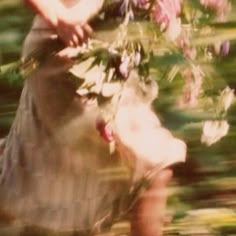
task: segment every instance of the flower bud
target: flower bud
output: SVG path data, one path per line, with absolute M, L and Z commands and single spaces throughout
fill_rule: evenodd
M 128 57 L 128 56 L 124 58 L 119 67 L 119 71 L 121 75 L 124 79 L 127 79 L 129 75 L 129 71 L 130 57 Z
M 229 41 L 225 41 L 221 44 L 220 49 L 220 55 L 223 56 L 223 57 L 228 55 L 230 50 L 230 42 Z
M 105 141 L 109 143 L 113 141 L 114 141 L 113 129 L 112 128 L 110 124 L 105 122 L 103 119 L 98 119 L 96 122 L 96 128 L 100 134 L 100 135 Z
M 136 52 L 135 55 L 134 62 L 135 66 L 138 66 L 140 64 L 141 60 L 141 53 L 140 52 Z

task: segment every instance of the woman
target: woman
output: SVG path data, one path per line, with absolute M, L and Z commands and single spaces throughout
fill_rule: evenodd
M 144 193 L 135 202 L 131 196 L 137 190 L 144 172 L 152 166 L 149 162 L 139 161 L 138 152 L 140 142 L 144 142 L 144 135 L 152 129 L 158 129 L 158 136 L 161 142 L 164 133 L 166 143 L 173 138 L 166 129 L 162 128 L 159 121 L 151 110 L 150 105 L 153 97 L 144 102 L 141 93 L 133 91 L 132 83 L 127 83 L 126 92 L 122 96 L 124 108 L 128 102 L 129 106 L 124 109 L 118 109 L 116 122 L 117 130 L 116 141 L 118 145 L 118 152 L 109 155 L 109 148 L 96 130 L 95 123 L 100 114 L 98 107 L 90 98 L 76 95 L 76 86 L 68 77 L 68 70 L 73 63 L 71 59 L 77 47 L 87 40 L 92 31 L 89 25 L 90 20 L 98 14 L 103 4 L 103 0 L 94 0 L 89 2 L 85 0 L 76 1 L 72 0 L 25 0 L 38 14 L 25 41 L 23 49 L 23 58 L 37 57 L 41 62 L 28 77 L 25 83 L 16 117 L 5 143 L 4 152 L 0 160 L 1 171 L 0 180 L 0 200 L 3 211 L 9 215 L 13 222 L 25 225 L 34 225 L 62 231 L 76 231 L 90 235 L 107 231 L 114 221 L 124 218 L 130 217 L 131 223 L 131 234 L 137 236 L 144 236 L 161 235 L 161 229 L 163 220 L 166 197 L 166 185 L 171 175 L 171 171 L 166 169 L 152 173 L 152 180 Z M 146 115 L 155 125 L 148 125 L 134 133 L 130 127 L 136 122 L 140 128 L 143 124 L 137 118 L 136 111 L 142 111 L 146 110 Z M 131 171 L 123 162 L 122 158 L 117 158 L 119 154 L 127 157 L 135 162 L 136 167 Z M 184 150 L 178 158 L 183 159 L 185 155 L 185 145 L 178 143 Z M 159 147 L 159 152 L 165 156 L 167 148 Z M 130 74 L 128 81 L 134 81 L 135 74 Z M 141 137 L 133 142 L 126 137 Z M 124 119 L 128 110 L 131 113 L 128 120 Z M 53 47 L 55 52 L 51 53 Z M 170 162 L 164 167 L 174 162 Z M 123 127 L 127 128 L 124 132 Z

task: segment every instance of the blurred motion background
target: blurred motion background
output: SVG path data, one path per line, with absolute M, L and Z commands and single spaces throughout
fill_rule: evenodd
M 176 104 L 176 100 L 181 92 L 181 88 L 183 84 L 179 75 L 175 75 L 176 78 L 171 82 L 164 78 L 180 60 L 177 55 L 173 55 L 173 60 L 168 60 L 171 58 L 161 58 L 152 63 L 158 63 L 158 67 L 163 67 L 162 74 L 158 74 L 159 92 L 159 98 L 155 103 L 155 108 L 162 121 L 162 123 L 184 139 L 188 146 L 188 157 L 186 163 L 174 167 L 174 177 L 169 188 L 170 198 L 169 196 L 168 205 L 164 235 L 220 235 L 224 236 L 229 235 L 236 236 L 236 122 L 236 106 L 235 101 L 229 110 L 227 117 L 230 127 L 228 134 L 218 142 L 209 147 L 201 143 L 202 121 L 211 117 L 207 110 L 202 110 L 191 108 L 179 108 Z M 32 12 L 20 3 L 20 0 L 0 0 L 0 63 L 1 67 L 0 76 L 0 138 L 4 138 L 7 134 L 14 117 L 18 104 L 23 82 L 18 67 L 18 62 L 20 55 L 23 40 L 30 27 L 33 17 Z M 219 57 L 213 60 L 208 64 L 202 65 L 204 71 L 210 79 L 204 85 L 208 94 L 213 96 L 227 85 L 232 89 L 236 89 L 236 46 L 234 38 L 236 39 L 236 1 L 232 1 L 232 9 L 228 21 L 218 26 L 224 36 L 224 30 L 231 34 L 230 49 L 228 56 Z

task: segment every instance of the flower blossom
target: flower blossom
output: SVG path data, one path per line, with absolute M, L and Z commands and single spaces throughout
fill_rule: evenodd
M 228 0 L 200 0 L 200 2 L 204 7 L 209 8 L 215 11 L 216 11 L 217 14 L 219 18 L 219 20 L 224 20 L 226 12 L 228 11 L 230 5 L 229 4 Z
M 131 57 L 128 56 L 124 57 L 120 65 L 119 66 L 119 71 L 121 76 L 125 79 L 127 79 L 129 75 L 130 67 L 129 69 L 130 65 L 130 58 Z
M 200 3 L 205 7 L 207 7 L 215 10 L 218 11 L 223 8 L 224 8 L 227 3 L 228 5 L 228 0 L 200 0 Z
M 227 112 L 233 102 L 235 96 L 234 95 L 234 89 L 232 89 L 227 86 L 221 93 L 219 99 L 221 105 L 224 111 Z
M 225 41 L 221 44 L 220 49 L 220 55 L 224 57 L 228 55 L 230 51 L 230 41 L 226 40 L 228 41 Z
M 217 18 L 218 21 L 223 22 L 226 20 L 226 14 L 229 10 L 230 9 L 230 5 L 228 0 L 200 0 L 200 3 L 206 8 L 208 8 L 213 10 L 216 12 Z M 229 54 L 230 48 L 230 42 L 228 41 L 222 41 L 224 42 L 215 43 L 214 47 L 215 49 L 216 54 L 223 56 L 227 56 Z
M 185 85 L 183 93 L 181 98 L 179 102 L 179 105 L 182 106 L 194 107 L 198 105 L 198 99 L 201 92 L 201 91 L 203 80 L 204 75 L 200 67 L 199 66 L 195 66 L 191 68 L 187 68 L 187 69 L 183 71 L 183 76 L 185 80 Z
M 151 109 L 148 104 L 142 103 L 127 103 L 119 106 L 114 120 L 115 140 L 118 146 L 117 147 L 122 157 L 124 157 L 131 168 L 136 169 L 135 173 L 134 180 L 143 177 L 142 175 L 149 169 L 149 170 L 156 166 L 159 168 L 164 168 L 175 163 L 184 162 L 186 158 L 186 144 L 181 140 L 173 136 L 169 130 L 162 126 L 159 119 Z M 129 93 L 134 93 L 132 96 L 133 100 L 136 96 L 135 91 L 125 91 Z
M 96 122 L 96 128 L 100 134 L 100 135 L 105 141 L 109 143 L 113 141 L 114 139 L 113 129 L 112 128 L 110 124 L 105 122 L 103 119 L 98 119 Z
M 149 0 L 132 0 L 133 4 L 139 8 L 146 8 L 149 4 Z
M 164 28 L 167 28 L 169 25 L 170 21 L 178 17 L 181 11 L 181 5 L 182 1 L 180 0 L 158 0 L 153 10 L 153 19 Z
M 180 15 L 181 11 L 182 0 L 159 0 L 155 5 L 153 10 L 152 13 L 152 18 L 161 26 L 161 30 L 166 30 L 167 32 L 167 36 L 170 40 L 174 40 L 177 38 L 181 31 L 181 23 L 179 18 L 177 17 Z
M 203 131 L 201 139 L 201 142 L 207 144 L 205 145 L 209 146 L 215 143 L 221 139 L 223 137 L 227 135 L 229 129 L 229 125 L 227 121 L 223 120 L 218 121 L 214 121 L 208 120 L 209 121 L 205 121 L 203 125 Z
M 191 46 L 189 37 L 185 34 L 183 34 L 179 41 L 179 46 L 183 53 L 184 57 L 188 59 L 193 60 L 195 59 L 197 55 L 197 51 L 196 48 Z

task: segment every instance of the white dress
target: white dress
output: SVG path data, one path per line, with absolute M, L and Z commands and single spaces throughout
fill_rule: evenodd
M 98 115 L 98 108 L 95 104 L 83 101 L 76 95 L 74 85 L 68 78 L 67 70 L 68 65 L 56 56 L 44 56 L 44 60 L 41 64 L 25 82 L 15 120 L 5 143 L 5 149 L 0 163 L 1 167 L 0 180 L 0 202 L 3 210 L 16 218 L 16 222 L 26 225 L 35 225 L 57 230 L 93 230 L 99 228 L 101 223 L 110 221 L 113 210 L 114 204 L 124 194 L 129 192 L 131 180 L 128 170 L 121 163 L 116 154 L 110 155 L 108 145 L 99 135 L 95 126 L 95 122 Z M 25 41 L 23 49 L 23 57 L 27 57 L 31 53 L 41 48 L 47 53 L 48 42 L 54 44 L 51 36 L 55 33 L 37 16 Z M 114 176 L 111 176 L 112 170 Z
M 85 99 L 78 97 L 75 92 L 76 87 L 70 79 L 67 70 L 71 64 L 55 55 L 48 54 L 53 46 L 57 49 L 58 41 L 55 33 L 41 18 L 37 16 L 23 46 L 23 59 L 40 51 L 40 63 L 30 76 L 26 78 L 15 120 L 6 141 L 3 156 L 0 160 L 1 171 L 0 176 L 0 198 L 1 208 L 16 219 L 17 223 L 25 225 L 35 225 L 63 231 L 73 230 L 99 232 L 102 228 L 111 224 L 114 219 L 127 212 L 132 201 L 132 190 L 135 184 L 139 185 L 139 181 L 145 171 L 144 161 L 133 160 L 135 168 L 131 171 L 123 162 L 117 153 L 110 155 L 108 146 L 100 136 L 96 129 L 95 124 L 96 119 L 99 115 L 99 110 L 96 104 Z M 144 110 L 146 118 L 150 117 L 150 122 L 156 124 L 155 128 L 159 129 L 160 123 L 151 111 L 149 102 Z M 124 119 L 124 127 L 128 127 L 133 121 L 129 119 Z M 131 130 L 126 137 L 135 137 Z M 176 162 L 169 160 L 162 167 Z M 159 151 L 162 159 L 168 155 Z M 123 138 L 128 146 L 134 144 Z M 131 110 L 136 107 L 128 101 Z M 120 115 L 128 109 L 120 110 Z M 123 104 L 127 104 L 124 95 Z M 126 155 L 126 151 L 121 150 L 122 154 Z M 186 154 L 181 154 L 180 160 Z M 151 128 L 147 126 L 147 131 Z

